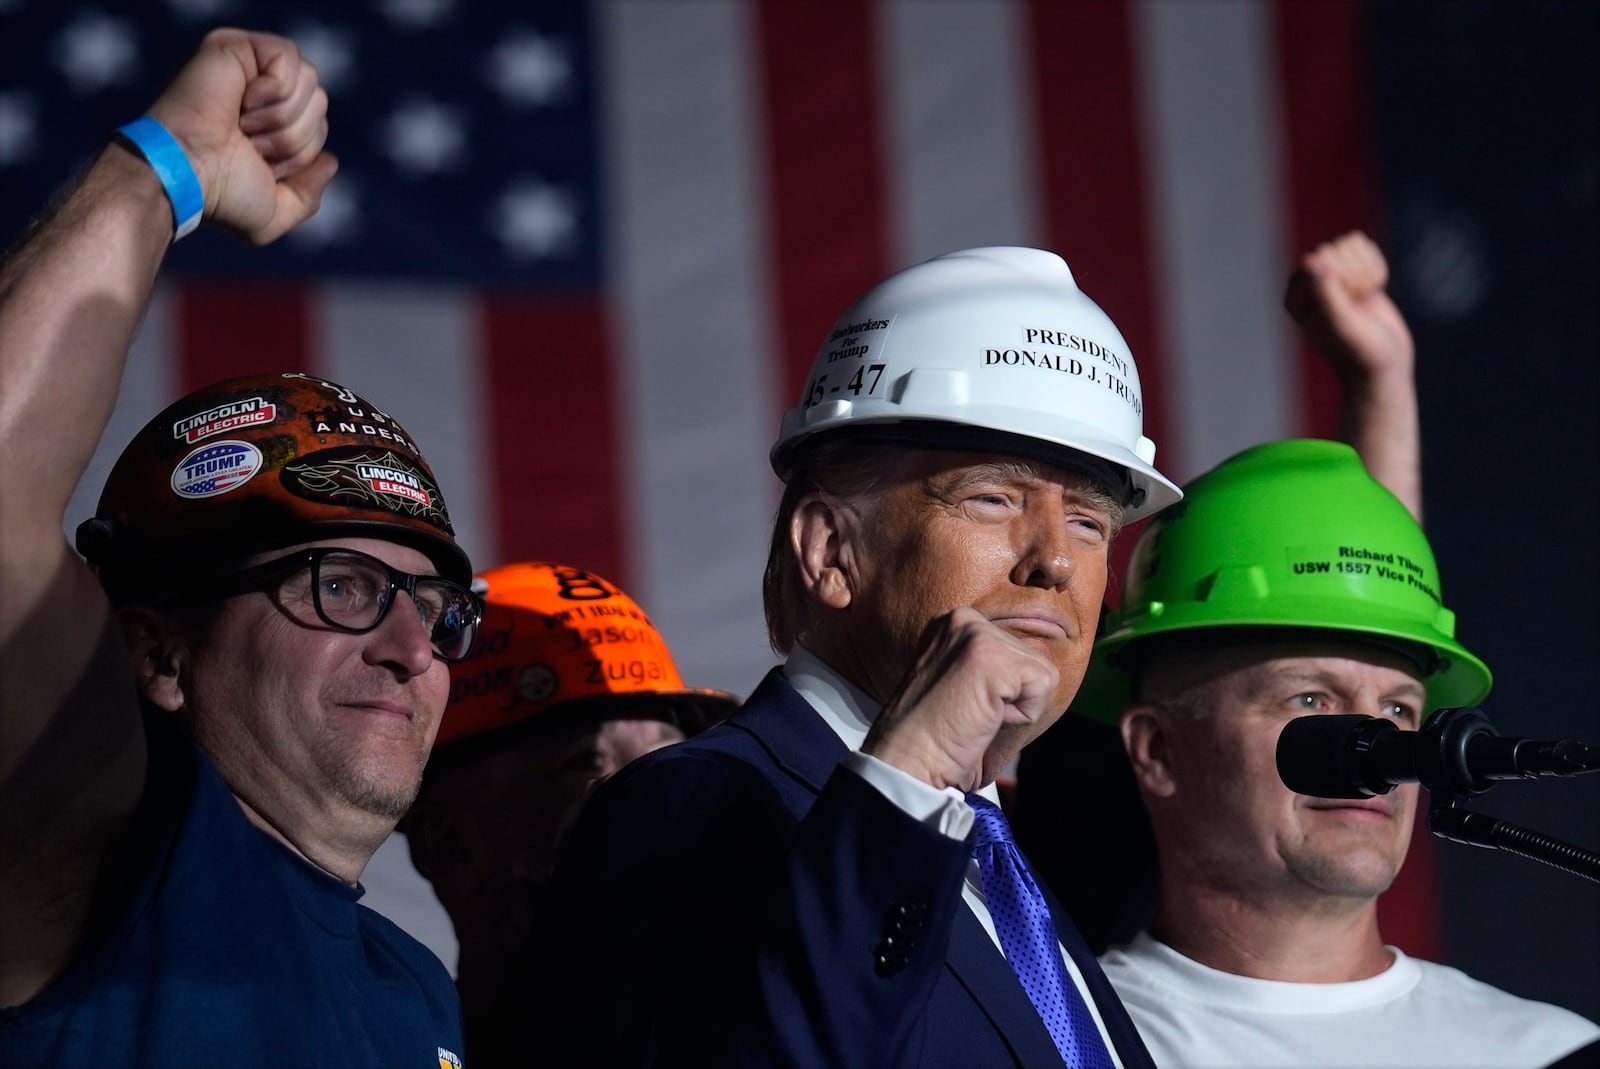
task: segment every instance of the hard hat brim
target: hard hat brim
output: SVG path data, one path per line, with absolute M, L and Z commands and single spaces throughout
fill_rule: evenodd
M 1427 715 L 1438 709 L 1476 705 L 1489 693 L 1494 678 L 1486 664 L 1454 639 L 1438 633 L 1421 634 L 1413 618 L 1373 609 L 1362 622 L 1339 623 L 1311 622 L 1316 613 L 1302 602 L 1296 607 L 1305 615 L 1287 616 L 1282 612 L 1263 611 L 1238 613 L 1225 623 L 1218 620 L 1213 607 L 1169 605 L 1158 623 L 1132 623 L 1119 628 L 1098 640 L 1085 681 L 1070 706 L 1071 713 L 1104 723 L 1116 723 L 1132 698 L 1132 679 L 1128 670 L 1129 655 L 1139 642 L 1153 638 L 1249 629 L 1279 632 L 1376 639 L 1386 645 L 1401 643 L 1426 648 L 1437 658 L 1435 670 L 1420 676 L 1427 693 Z

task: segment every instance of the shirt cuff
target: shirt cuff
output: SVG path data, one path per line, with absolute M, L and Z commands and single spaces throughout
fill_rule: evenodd
M 844 766 L 859 776 L 903 812 L 954 840 L 964 840 L 971 830 L 975 817 L 962 792 L 954 787 L 936 788 L 871 755 L 853 751 L 844 760 Z

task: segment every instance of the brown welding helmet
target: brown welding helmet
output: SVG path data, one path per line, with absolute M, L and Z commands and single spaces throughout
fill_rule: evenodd
M 411 434 L 390 415 L 350 389 L 311 375 L 290 372 L 235 378 L 197 390 L 168 407 L 143 428 L 122 453 L 109 476 L 94 517 L 77 528 L 76 548 L 96 569 L 111 598 L 118 602 L 178 589 L 235 567 L 251 555 L 307 541 L 336 537 L 373 537 L 412 546 L 429 556 L 442 576 L 465 585 L 471 581 L 470 562 L 457 544 L 442 495 Z

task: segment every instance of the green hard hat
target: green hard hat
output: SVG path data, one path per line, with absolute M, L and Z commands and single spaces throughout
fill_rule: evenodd
M 1137 542 L 1130 559 L 1121 610 L 1107 616 L 1086 680 L 1071 708 L 1078 714 L 1112 723 L 1120 714 L 1131 694 L 1129 647 L 1153 636 L 1220 628 L 1302 628 L 1360 636 L 1421 653 L 1429 709 L 1475 705 L 1488 693 L 1493 679 L 1486 665 L 1455 640 L 1455 614 L 1442 605 L 1436 560 L 1423 531 L 1404 506 L 1366 471 L 1356 451 L 1344 444 L 1319 440 L 1287 440 L 1256 446 L 1232 457 L 1193 481 L 1181 502 L 1158 515 Z

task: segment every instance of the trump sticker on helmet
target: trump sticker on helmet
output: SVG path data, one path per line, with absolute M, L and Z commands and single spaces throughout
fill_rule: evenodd
M 171 488 L 179 497 L 187 499 L 203 499 L 227 493 L 245 484 L 261 470 L 263 463 L 262 453 L 253 444 L 235 440 L 226 440 L 195 449 L 182 459 L 173 471 L 170 481 Z
M 870 318 L 855 322 L 842 322 L 836 325 L 815 360 L 813 371 L 818 373 L 805 384 L 800 406 L 804 411 L 834 400 L 852 401 L 877 394 L 889 365 L 881 355 L 887 335 L 893 321 L 892 317 L 885 319 Z

